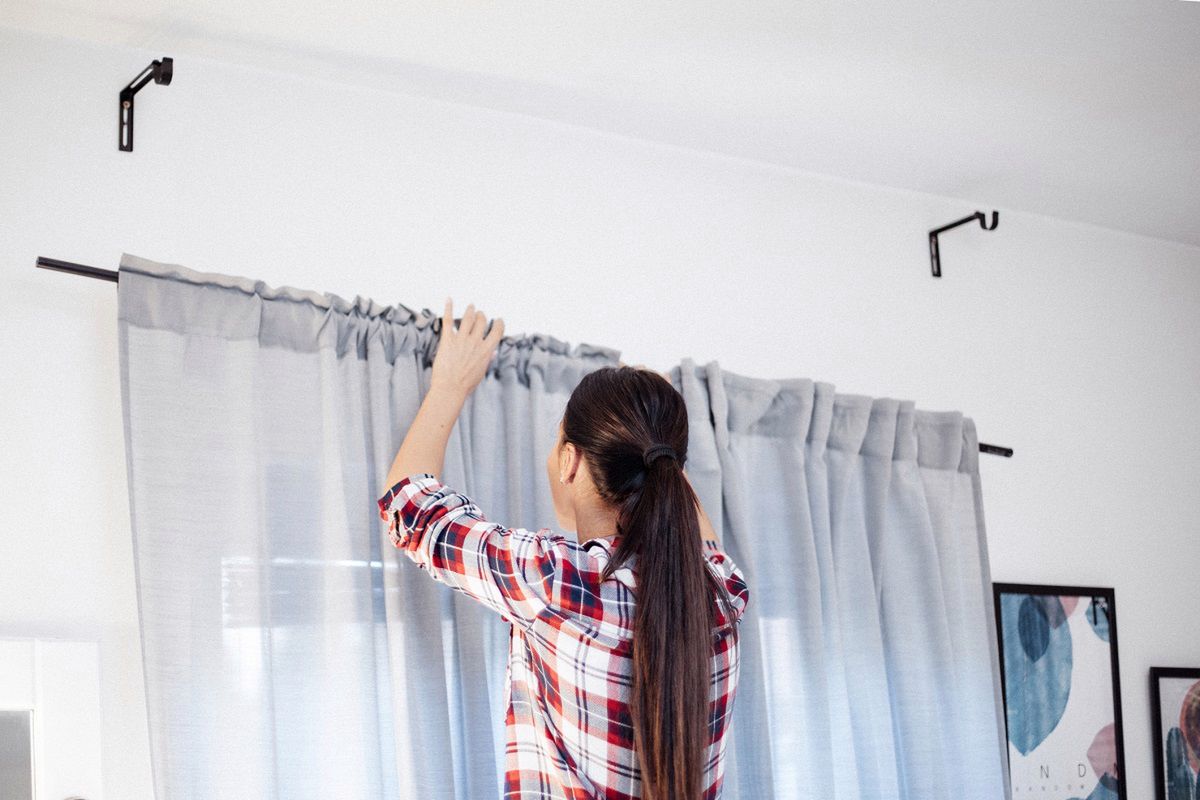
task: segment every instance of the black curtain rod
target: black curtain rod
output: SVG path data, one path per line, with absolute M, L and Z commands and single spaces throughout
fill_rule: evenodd
M 115 283 L 119 282 L 119 272 L 39 256 L 36 263 L 37 267 L 95 278 Z M 982 453 L 1012 457 L 1014 451 L 1010 448 L 983 443 L 979 443 L 979 451 Z
M 90 277 L 110 281 L 114 283 L 118 283 L 118 272 L 39 256 L 36 263 L 37 267 Z

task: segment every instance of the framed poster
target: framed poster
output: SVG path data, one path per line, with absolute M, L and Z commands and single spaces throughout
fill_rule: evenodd
M 1152 724 L 1155 748 L 1156 797 L 1160 800 L 1171 800 L 1200 797 L 1200 668 L 1182 668 L 1152 667 L 1150 671 Z
M 1013 800 L 1127 800 L 1121 711 L 1115 600 L 1112 588 L 995 583 L 993 587 L 1008 746 L 1008 763 Z

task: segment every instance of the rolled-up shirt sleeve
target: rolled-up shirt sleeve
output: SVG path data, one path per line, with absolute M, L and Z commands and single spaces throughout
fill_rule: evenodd
M 517 626 L 527 629 L 547 606 L 553 594 L 559 567 L 554 537 L 545 532 L 514 528 L 488 521 L 473 500 L 441 483 L 432 473 L 415 473 L 394 484 L 378 501 L 380 518 L 387 522 L 391 543 L 434 579 L 477 600 Z
M 717 573 L 723 580 L 731 601 L 735 615 L 735 622 L 740 622 L 749 601 L 749 589 L 741 569 L 716 541 L 705 538 L 703 542 L 706 557 Z

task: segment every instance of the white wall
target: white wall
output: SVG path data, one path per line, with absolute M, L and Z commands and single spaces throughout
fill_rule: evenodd
M 1116 587 L 1130 797 L 1150 797 L 1153 785 L 1146 676 L 1150 665 L 1200 665 L 1197 504 L 1200 500 L 1200 249 L 1001 208 L 997 231 L 959 228 L 942 238 L 944 278 L 931 278 L 924 232 L 981 208 L 942 198 L 843 181 L 506 114 L 227 66 L 174 52 L 108 48 L 0 29 L 0 254 L 5 290 L 0 345 L 0 479 L 6 516 L 0 565 L 0 635 L 97 638 L 100 642 L 106 797 L 143 798 L 151 792 L 122 439 L 114 285 L 33 268 L 38 254 L 115 269 L 120 252 L 281 284 L 439 310 L 445 294 L 505 318 L 509 333 L 536 332 L 618 348 L 626 361 L 665 369 L 686 356 L 759 377 L 809 377 L 834 383 L 841 392 L 912 399 L 923 409 L 959 409 L 976 421 L 982 441 L 1013 447 L 1016 457 L 981 456 L 994 580 Z M 174 56 L 175 81 L 138 94 L 135 152 L 117 151 L 116 92 L 151 60 Z

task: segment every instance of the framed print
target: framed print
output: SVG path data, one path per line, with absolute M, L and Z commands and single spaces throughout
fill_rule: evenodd
M 1115 600 L 1112 588 L 993 583 L 993 589 L 1006 724 L 1009 773 L 1013 800 L 1126 800 Z
M 1156 797 L 1160 800 L 1187 800 L 1200 797 L 1200 668 L 1183 668 L 1151 667 L 1150 672 L 1151 710 L 1155 755 Z

